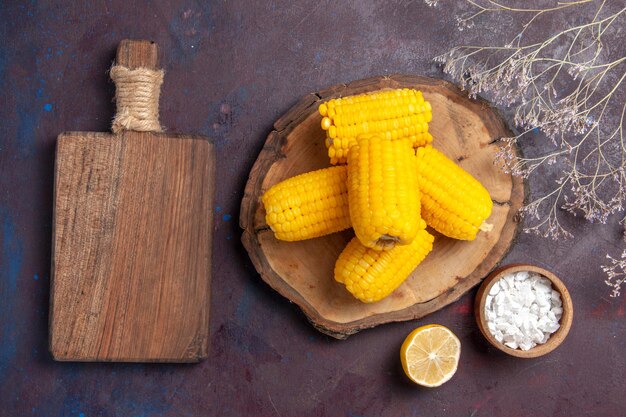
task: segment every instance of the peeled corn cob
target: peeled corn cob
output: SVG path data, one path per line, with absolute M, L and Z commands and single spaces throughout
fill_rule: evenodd
M 289 241 L 295 241 L 318 237 L 346 229 L 350 227 L 347 187 L 347 168 L 343 166 L 336 166 L 303 174 L 290 178 L 271 187 L 263 196 L 262 200 L 266 210 L 266 222 L 274 232 L 277 239 Z
M 423 146 L 433 141 L 432 137 L 428 131 L 428 124 L 432 118 L 432 109 L 430 103 L 425 101 L 421 92 L 413 89 L 385 90 L 333 99 L 320 105 L 319 112 L 323 117 L 321 124 L 323 129 L 327 131 L 326 146 L 332 164 L 345 163 L 349 149 L 356 143 L 356 137 L 364 133 L 379 134 L 391 140 L 402 138 L 408 138 L 414 147 Z
M 356 236 L 365 246 L 381 250 L 398 244 L 403 245 L 409 244 L 415 237 L 418 231 L 426 226 L 420 217 L 420 193 L 418 189 L 416 160 L 413 149 L 408 139 L 389 141 L 378 136 L 358 137 L 357 142 L 348 155 L 348 196 L 350 217 Z
M 421 262 L 432 249 L 434 237 L 425 230 L 420 230 L 411 244 L 407 245 L 398 245 L 388 250 L 379 251 L 366 247 L 356 238 L 352 239 L 340 255 L 336 263 L 334 273 L 335 280 L 344 284 L 349 292 L 358 299 L 367 303 L 378 301 L 392 293 L 411 273 Z
M 421 201 L 421 214 L 428 225 L 444 235 L 452 238 L 464 240 L 474 240 L 479 230 L 490 231 L 492 226 L 484 222 L 491 214 L 493 203 L 489 194 L 480 182 L 439 151 L 430 146 L 417 149 L 417 167 L 419 188 L 422 194 Z

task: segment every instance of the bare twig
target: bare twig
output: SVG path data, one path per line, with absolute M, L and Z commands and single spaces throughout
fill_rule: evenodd
M 473 96 L 484 94 L 496 104 L 514 108 L 514 124 L 522 131 L 517 136 L 502 139 L 503 145 L 495 161 L 508 173 L 525 177 L 551 169 L 560 173 L 555 180 L 553 189 L 537 197 L 520 210 L 525 219 L 525 231 L 556 239 L 573 236 L 560 222 L 564 213 L 583 216 L 587 221 L 605 223 L 611 214 L 623 212 L 626 195 L 626 147 L 624 141 L 624 125 L 626 110 L 626 58 L 620 32 L 626 20 L 626 8 L 606 0 L 584 0 L 561 2 L 546 1 L 546 6 L 534 8 L 516 7 L 494 0 L 465 0 L 470 10 L 457 18 L 459 30 L 471 29 L 480 19 L 481 27 L 485 27 L 486 19 L 499 19 L 507 15 L 515 15 L 522 22 L 520 31 L 504 45 L 470 45 L 456 46 L 446 53 L 435 58 L 449 75 Z M 535 136 L 541 130 L 550 140 L 545 153 L 539 156 L 517 157 L 514 148 Z M 624 281 L 623 274 L 626 261 L 623 254 L 621 261 L 615 261 L 605 272 L 621 270 L 622 275 L 609 275 L 615 295 Z M 563 24 L 543 39 L 536 40 L 536 35 L 543 32 L 534 29 L 547 19 Z M 428 5 L 437 6 L 438 0 L 429 0 Z M 567 13 L 578 18 L 568 19 Z

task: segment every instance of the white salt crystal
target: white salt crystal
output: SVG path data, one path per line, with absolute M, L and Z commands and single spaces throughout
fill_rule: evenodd
M 557 320 L 554 312 L 552 311 L 548 311 L 547 316 L 550 320 L 550 322 L 557 322 Z
M 508 288 L 513 288 L 515 284 L 514 283 L 514 276 L 511 274 L 507 274 L 509 275 L 506 275 L 502 278 L 508 286 Z
M 535 345 L 533 342 L 529 341 L 524 341 L 518 345 L 521 350 L 528 350 L 535 346 Z
M 506 309 L 507 308 L 496 300 L 494 302 L 493 310 L 495 313 L 497 317 L 503 317 Z
M 550 322 L 546 327 L 546 332 L 550 334 L 556 332 L 559 328 L 560 326 L 558 322 Z
M 562 315 L 562 302 L 559 293 L 553 289 L 548 279 L 536 273 L 527 271 L 522 271 L 514 274 L 507 274 L 493 284 L 486 299 L 485 312 L 488 328 L 497 341 L 513 349 L 529 350 L 538 344 L 545 343 L 548 339 L 559 327 L 559 320 Z
M 551 305 L 551 304 L 546 297 L 542 297 L 540 296 L 536 298 L 536 302 L 539 307 L 550 307 Z
M 518 347 L 518 343 L 514 341 L 509 341 L 511 342 L 505 342 L 505 345 L 513 349 L 517 349 Z
M 505 344 L 515 342 L 515 334 L 511 332 L 505 333 L 503 331 L 503 340 Z
M 538 282 L 542 286 L 537 288 L 541 290 L 541 291 L 550 293 L 552 290 L 551 283 L 547 278 L 543 277 L 539 277 Z
M 534 274 L 529 276 L 528 280 L 530 283 L 533 288 L 537 283 L 540 277 Z
M 494 301 L 498 304 L 504 304 L 505 302 L 506 295 L 504 291 L 502 292 L 497 292 L 499 293 L 494 296 Z
M 526 271 L 520 271 L 515 275 L 515 279 L 518 281 L 524 281 L 528 279 L 529 275 L 530 274 Z
M 498 323 L 497 325 L 496 323 L 496 328 L 501 331 L 505 334 L 510 334 L 513 330 L 511 329 L 511 325 L 507 323 Z
M 536 299 L 535 295 L 532 290 L 533 289 L 529 286 L 527 285 L 520 288 L 520 291 L 523 303 L 522 303 L 524 307 L 530 307 Z
M 497 282 L 496 284 L 492 286 L 489 292 L 489 295 L 494 296 L 498 294 L 500 290 L 500 287 Z

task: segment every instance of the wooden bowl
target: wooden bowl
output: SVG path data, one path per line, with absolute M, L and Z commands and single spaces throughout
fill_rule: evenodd
M 542 268 L 536 266 L 524 264 L 513 264 L 496 269 L 483 282 L 477 294 L 475 305 L 475 315 L 478 326 L 481 332 L 485 337 L 493 346 L 506 353 L 513 356 L 523 358 L 535 358 L 546 354 L 554 350 L 563 342 L 569 331 L 572 323 L 573 315 L 573 306 L 571 297 L 563 282 L 555 275 L 551 272 Z M 519 349 L 513 349 L 500 342 L 498 342 L 488 329 L 485 314 L 486 297 L 495 283 L 505 275 L 522 271 L 534 272 L 540 274 L 551 281 L 553 289 L 559 292 L 561 297 L 563 312 L 559 323 L 560 327 L 556 332 L 552 334 L 546 343 L 538 345 L 526 351 Z

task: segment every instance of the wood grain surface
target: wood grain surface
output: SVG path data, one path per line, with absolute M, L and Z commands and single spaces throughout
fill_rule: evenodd
M 209 326 L 212 218 L 215 161 L 213 145 L 205 137 L 147 132 L 124 131 L 117 135 L 89 132 L 70 132 L 59 135 L 56 156 L 50 330 L 50 349 L 55 360 L 90 361 L 135 361 L 194 362 L 206 356 Z M 151 42 L 123 41 L 118 50 L 118 63 L 132 67 L 146 66 L 154 69 L 158 62 L 158 48 Z
M 244 230 L 242 241 L 262 278 L 277 291 L 300 306 L 314 326 L 323 332 L 338 338 L 344 338 L 362 329 L 393 321 L 400 321 L 422 317 L 454 301 L 484 278 L 508 250 L 518 229 L 513 217 L 524 200 L 524 182 L 504 173 L 494 166 L 494 155 L 501 147 L 495 140 L 509 133 L 494 110 L 480 102 L 470 100 L 456 88 L 444 81 L 412 76 L 374 77 L 333 88 L 305 97 L 277 121 L 251 172 L 242 202 L 240 221 Z M 450 239 L 431 231 L 435 236 L 434 249 L 405 282 L 392 295 L 377 303 L 365 304 L 355 299 L 333 279 L 333 269 L 338 256 L 353 235 L 350 231 L 299 242 L 278 241 L 265 223 L 265 211 L 259 199 L 267 189 L 278 182 L 298 174 L 329 166 L 317 107 L 323 100 L 380 89 L 407 87 L 420 89 L 433 108 L 433 119 L 429 128 L 435 139 L 432 144 L 476 177 L 488 190 L 494 202 L 493 213 L 487 221 L 495 226 L 491 232 L 479 234 L 476 240 L 469 242 Z

